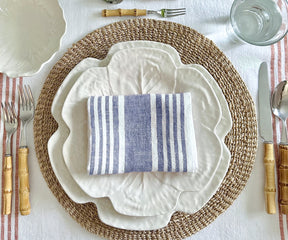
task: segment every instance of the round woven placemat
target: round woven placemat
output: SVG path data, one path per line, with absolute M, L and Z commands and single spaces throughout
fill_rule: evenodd
M 229 60 L 215 45 L 212 41 L 188 27 L 171 22 L 146 19 L 134 19 L 114 23 L 99 29 L 89 34 L 72 46 L 54 66 L 46 79 L 39 98 L 34 119 L 34 134 L 35 148 L 41 171 L 49 187 L 60 203 L 76 221 L 89 231 L 106 238 L 115 240 L 136 239 L 142 240 L 161 239 L 183 239 L 206 227 L 231 205 L 244 187 L 250 175 L 255 159 L 257 144 L 257 127 L 254 103 L 243 81 Z M 50 111 L 54 96 L 68 73 L 83 59 L 89 57 L 103 59 L 112 45 L 118 42 L 129 41 L 134 40 L 148 40 L 171 44 L 179 53 L 184 64 L 196 63 L 204 66 L 216 80 L 224 93 L 230 109 L 233 121 L 233 128 L 224 140 L 231 153 L 231 162 L 227 173 L 219 189 L 216 193 L 203 208 L 194 214 L 188 214 L 180 212 L 175 213 L 167 226 L 161 229 L 152 231 L 132 231 L 119 229 L 108 226 L 101 222 L 97 214 L 96 206 L 92 203 L 78 204 L 72 201 L 63 190 L 52 169 L 49 159 L 47 147 L 48 140 L 57 129 L 57 124 Z

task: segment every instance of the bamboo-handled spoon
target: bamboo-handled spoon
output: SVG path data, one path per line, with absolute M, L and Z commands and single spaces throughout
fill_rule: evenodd
M 288 152 L 287 133 L 286 120 L 288 116 L 288 83 L 286 80 L 279 83 L 274 90 L 272 95 L 271 102 L 271 107 L 273 114 L 279 118 L 282 122 L 281 141 L 279 145 L 279 190 L 280 192 L 279 203 L 282 214 L 288 214 Z

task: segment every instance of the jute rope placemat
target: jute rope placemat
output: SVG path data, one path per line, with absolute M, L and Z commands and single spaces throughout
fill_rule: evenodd
M 208 39 L 190 28 L 172 22 L 160 21 L 148 19 L 135 19 L 114 23 L 92 32 L 72 46 L 54 66 L 46 79 L 37 104 L 34 122 L 34 135 L 36 152 L 42 173 L 49 187 L 60 203 L 76 221 L 89 231 L 104 237 L 115 240 L 136 239 L 171 239 L 176 240 L 185 238 L 204 228 L 214 220 L 232 204 L 244 187 L 250 175 L 255 159 L 257 144 L 257 127 L 254 103 L 243 81 L 226 56 Z M 227 173 L 218 191 L 203 208 L 194 214 L 187 214 L 180 212 L 175 213 L 166 227 L 153 231 L 131 231 L 114 228 L 106 225 L 99 220 L 96 207 L 93 203 L 79 204 L 72 201 L 64 191 L 54 174 L 49 159 L 47 147 L 48 140 L 57 129 L 57 124 L 51 114 L 51 106 L 57 90 L 69 72 L 83 59 L 89 57 L 103 59 L 112 45 L 118 42 L 129 41 L 134 40 L 148 40 L 170 44 L 179 52 L 183 63 L 187 64 L 194 63 L 204 66 L 216 80 L 224 93 L 230 109 L 233 121 L 233 128 L 224 140 L 231 153 L 231 162 Z

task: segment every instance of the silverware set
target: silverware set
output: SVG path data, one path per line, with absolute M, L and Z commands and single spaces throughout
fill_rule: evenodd
M 276 214 L 276 202 L 275 165 L 274 147 L 272 123 L 272 113 L 282 121 L 282 125 L 281 140 L 279 144 L 279 154 L 278 168 L 279 176 L 278 180 L 279 188 L 279 196 L 278 201 L 280 208 L 281 214 L 288 214 L 288 190 L 287 186 L 288 182 L 287 180 L 288 174 L 288 148 L 287 135 L 286 120 L 288 116 L 288 86 L 287 81 L 280 82 L 273 91 L 272 96 L 270 101 L 270 91 L 267 62 L 260 64 L 258 84 L 259 90 L 258 95 L 259 123 L 260 137 L 262 138 L 264 145 L 264 154 L 265 176 L 265 194 L 266 210 L 268 214 Z
M 31 120 L 34 116 L 35 107 L 34 100 L 31 90 L 30 85 L 24 85 L 24 87 L 19 86 L 18 90 L 19 98 L 19 118 L 21 122 L 21 131 L 20 146 L 18 150 L 19 162 L 19 178 L 20 186 L 19 190 L 20 200 L 20 212 L 22 215 L 26 215 L 30 214 L 30 203 L 29 196 L 30 192 L 29 181 L 28 158 L 29 149 L 27 145 L 26 126 Z M 8 216 L 11 212 L 12 196 L 13 191 L 12 186 L 13 164 L 12 143 L 13 135 L 16 131 L 18 127 L 18 117 L 16 113 L 15 104 L 14 102 L 6 102 L 1 104 L 2 108 L 4 117 L 4 124 L 6 135 L 6 146 L 4 162 L 4 185 L 3 214 Z

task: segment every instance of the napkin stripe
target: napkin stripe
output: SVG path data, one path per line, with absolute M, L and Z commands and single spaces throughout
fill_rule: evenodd
M 152 171 L 152 164 L 151 160 L 152 154 L 151 139 L 151 104 L 150 95 L 143 95 L 136 99 L 135 96 L 125 96 L 124 108 L 125 114 L 125 141 L 126 145 L 125 154 L 125 172 L 130 172 L 134 169 L 145 169 L 145 171 Z M 143 121 L 143 119 L 150 119 L 150 121 L 147 121 L 145 125 L 141 124 Z M 138 128 L 139 124 L 140 123 L 143 128 Z M 140 161 L 131 161 L 137 158 Z M 143 144 L 139 144 L 140 141 Z M 130 110 L 133 109 L 133 111 Z
M 163 163 L 163 171 L 166 172 L 168 171 L 168 163 L 167 158 L 168 160 L 167 154 L 167 150 L 166 152 L 165 146 L 167 146 L 166 135 L 166 117 L 165 100 L 165 95 L 161 95 L 162 107 L 162 127 L 163 141 L 162 145 L 163 151 L 163 158 L 164 156 Z
M 156 97 L 156 116 L 157 134 L 157 143 L 158 161 L 158 167 L 159 171 L 164 171 L 164 157 L 162 139 L 163 139 L 162 128 L 162 104 L 161 95 L 157 94 Z
M 94 167 L 95 161 L 95 149 L 96 145 L 95 140 L 96 136 L 95 138 L 96 130 L 95 123 L 94 106 L 94 97 L 91 98 L 93 99 L 89 102 L 90 106 L 90 116 L 91 120 L 90 123 L 91 135 L 90 141 L 92 141 L 92 143 L 90 143 L 91 148 L 90 151 L 90 175 L 93 174 Z
M 109 164 L 110 154 L 110 122 L 109 105 L 109 98 L 107 95 L 105 98 L 105 107 L 106 129 L 106 161 L 106 165 L 105 174 L 107 174 L 109 173 L 109 169 L 110 163 Z
M 175 155 L 175 164 L 176 162 L 175 171 L 178 172 L 179 172 L 179 163 L 178 140 L 177 133 L 178 135 L 177 126 L 177 102 L 176 95 L 173 95 L 173 131 L 174 139 Z
M 115 96 L 114 95 L 112 100 L 113 112 L 113 126 L 114 134 L 113 132 L 114 140 L 114 153 L 113 158 L 114 156 L 113 169 L 113 174 L 119 173 L 118 172 L 119 166 L 118 162 L 119 156 L 119 119 L 118 102 L 118 98 Z
M 106 130 L 107 126 L 106 121 L 106 116 L 105 112 L 106 110 L 106 106 L 105 108 L 106 103 L 105 99 L 102 99 L 101 104 L 101 109 L 102 123 L 102 127 L 101 129 L 103 138 L 102 147 L 102 166 L 101 173 L 105 173 L 106 166 L 107 144 L 107 134 Z
M 110 141 L 109 150 L 109 162 L 108 173 L 111 174 L 113 173 L 114 163 L 114 136 L 113 119 L 113 110 L 111 114 L 109 112 L 109 125 L 110 123 L 109 130 Z M 113 101 L 112 97 L 107 99 L 110 101 L 108 102 L 110 110 L 111 109 L 113 109 Z
M 181 105 L 180 103 L 181 108 L 180 110 L 181 126 L 181 134 L 182 144 L 183 160 L 183 171 L 186 172 L 187 172 L 187 160 L 186 147 L 185 138 L 186 140 L 185 133 L 185 124 L 184 107 L 184 96 L 182 93 L 180 96 Z
M 158 143 L 157 132 L 157 127 L 151 127 L 151 134 L 152 142 L 153 142 L 153 139 L 157 140 L 157 144 L 154 144 L 152 143 L 151 147 L 152 155 L 152 160 L 153 158 L 152 165 L 152 171 L 157 171 L 158 169 L 158 149 L 159 141 Z M 157 110 L 156 105 L 157 107 L 156 100 L 156 96 L 155 94 L 151 94 L 150 97 L 151 103 L 151 108 L 156 109 L 156 113 L 155 114 L 151 114 L 151 126 L 157 126 Z
M 169 142 L 170 138 L 170 127 L 169 129 L 170 124 L 169 103 L 169 95 L 165 95 L 165 102 L 168 104 L 165 104 L 166 118 L 166 142 L 167 156 L 168 162 L 167 171 L 170 172 L 171 172 L 172 169 L 171 164 L 171 147 Z
M 178 149 L 179 167 L 179 172 L 183 172 L 184 168 L 183 154 L 182 149 L 182 135 L 182 124 L 184 124 L 184 119 L 185 118 L 181 119 L 181 95 L 176 95 L 176 99 L 177 115 L 177 145 Z M 185 150 L 185 147 L 184 148 Z
M 119 123 L 119 163 L 118 173 L 120 172 L 124 172 L 125 170 L 125 148 L 126 150 L 125 144 L 126 146 L 125 137 L 125 122 L 124 103 L 124 96 L 119 96 L 118 99 Z
M 98 101 L 98 106 L 97 104 L 98 110 L 99 127 L 98 125 L 99 129 L 99 157 L 98 170 L 98 174 L 100 174 L 102 170 L 101 168 L 103 159 L 102 157 L 103 151 L 103 128 L 102 123 L 103 125 L 102 120 L 103 122 L 102 117 L 102 105 L 101 98 L 99 98 Z

